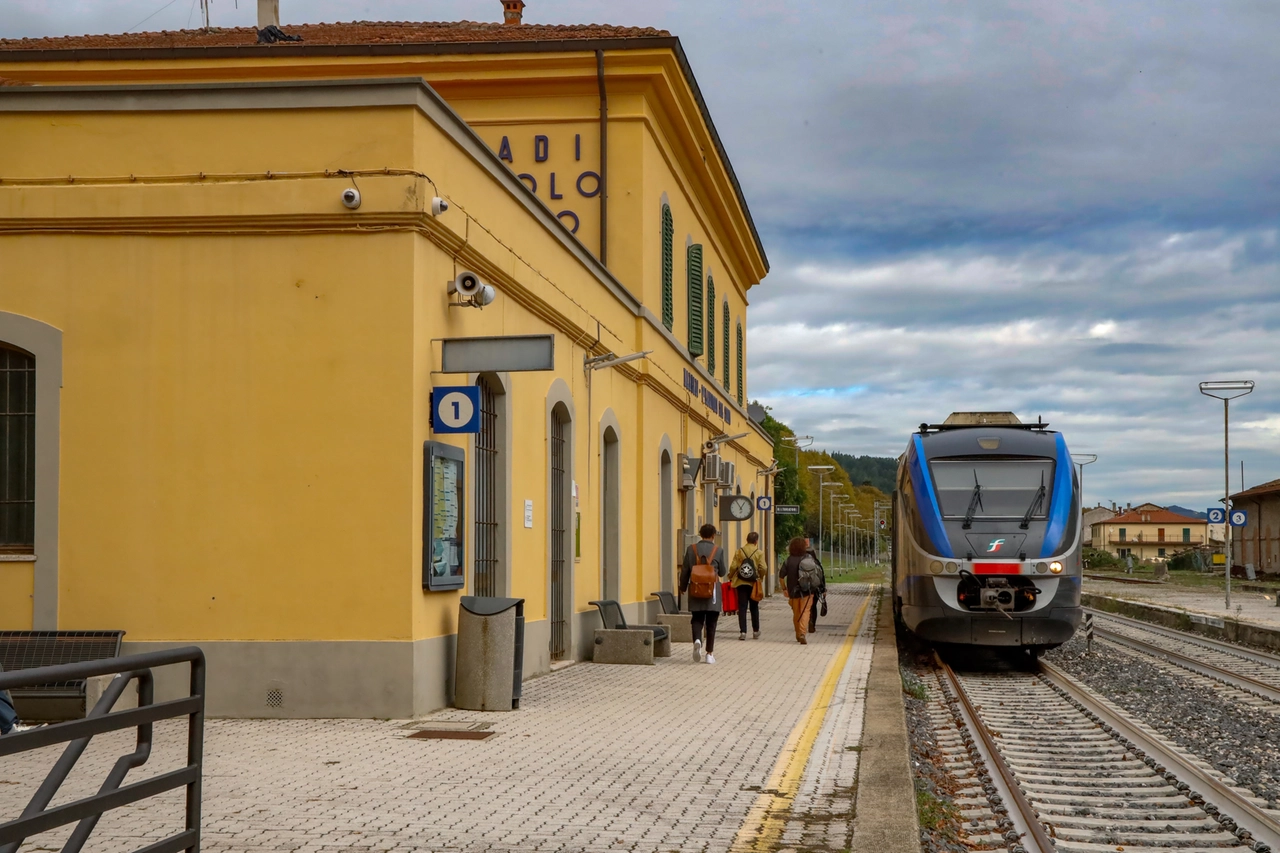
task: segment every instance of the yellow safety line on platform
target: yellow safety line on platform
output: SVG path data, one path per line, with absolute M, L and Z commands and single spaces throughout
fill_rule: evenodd
M 799 790 L 808 761 L 846 663 L 873 596 L 878 595 L 878 589 L 868 594 L 855 615 L 840 647 L 830 662 L 807 710 L 788 737 L 764 789 L 750 810 L 730 849 L 735 853 L 763 853 L 774 850 L 785 829 L 786 817 Z

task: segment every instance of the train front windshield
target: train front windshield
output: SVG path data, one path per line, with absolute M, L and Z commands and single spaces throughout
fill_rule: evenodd
M 1000 458 L 983 457 L 972 459 L 935 459 L 930 464 L 943 518 L 974 520 L 1017 519 L 1043 519 L 1047 517 L 1054 478 L 1055 461 L 1045 458 Z

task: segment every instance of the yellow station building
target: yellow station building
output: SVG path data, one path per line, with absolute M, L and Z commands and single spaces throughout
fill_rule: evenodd
M 654 29 L 519 24 L 520 0 L 508 0 L 511 23 L 287 25 L 303 41 L 259 44 L 255 29 L 0 41 L 0 57 L 0 493 L 0 629 L 126 629 L 126 652 L 198 642 L 209 656 L 209 712 L 229 716 L 413 716 L 450 703 L 460 595 L 498 595 L 525 599 L 525 677 L 591 654 L 596 598 L 617 598 L 634 621 L 654 616 L 653 590 L 672 590 L 685 535 L 711 519 L 731 549 L 766 521 L 718 522 L 723 494 L 767 495 L 773 445 L 746 413 L 747 292 L 767 274 L 767 257 L 678 39 Z M 444 348 L 484 337 L 553 336 L 551 369 L 444 372 Z M 452 434 L 433 415 L 433 390 L 478 386 L 478 434 Z M 493 288 L 493 301 L 479 309 L 446 286 L 467 269 Z M 443 447 L 462 457 L 456 481 L 423 468 Z M 723 463 L 714 483 L 703 460 L 709 440 Z

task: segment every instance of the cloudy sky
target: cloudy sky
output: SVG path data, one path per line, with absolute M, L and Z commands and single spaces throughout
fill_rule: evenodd
M 821 447 L 858 454 L 897 455 L 913 425 L 959 410 L 1009 409 L 1063 429 L 1071 449 L 1100 457 L 1086 472 L 1086 499 L 1209 506 L 1222 488 L 1222 406 L 1196 391 L 1203 378 L 1250 378 L 1259 390 L 1233 407 L 1232 489 L 1238 488 L 1240 459 L 1249 485 L 1280 477 L 1280 122 L 1274 97 L 1280 89 L 1280 7 L 1271 0 L 970 0 L 774 0 L 530 0 L 526 22 L 595 22 L 666 27 L 681 38 L 742 183 L 772 262 L 772 274 L 751 296 L 750 392 Z M 2 0 L 0 37 L 183 28 L 200 20 L 193 0 Z M 283 21 L 500 19 L 499 0 L 281 0 Z M 254 0 L 213 0 L 212 23 L 224 26 L 253 24 Z

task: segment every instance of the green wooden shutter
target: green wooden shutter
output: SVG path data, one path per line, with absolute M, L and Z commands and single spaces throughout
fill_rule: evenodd
M 703 269 L 701 244 L 691 244 L 687 251 L 688 297 L 688 351 L 693 358 L 703 355 Z
M 727 299 L 723 306 L 722 339 L 723 337 L 723 386 L 727 393 L 730 389 L 730 312 Z
M 709 275 L 707 279 L 707 297 L 706 301 L 707 309 L 706 313 L 707 317 L 706 342 L 707 369 L 714 377 L 716 356 L 715 345 L 715 314 L 714 307 L 716 303 L 715 294 L 715 287 L 713 277 Z
M 743 382 L 744 377 L 743 366 L 743 352 L 744 348 L 743 329 L 740 323 L 736 326 L 736 358 L 737 400 L 740 406 L 743 404 L 744 395 Z
M 662 268 L 662 316 L 664 325 L 669 331 L 673 329 L 674 317 L 673 278 L 673 239 L 674 231 L 672 214 L 669 205 L 663 204 L 661 211 Z

